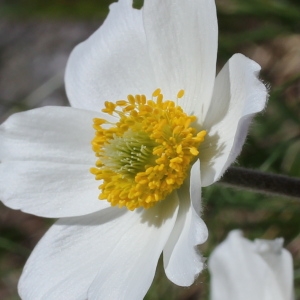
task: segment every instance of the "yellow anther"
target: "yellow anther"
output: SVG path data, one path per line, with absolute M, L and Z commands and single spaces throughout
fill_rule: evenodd
M 208 131 L 203 130 L 201 131 L 197 134 L 197 138 L 201 139 L 201 141 L 203 141 L 205 136 L 206 136 L 207 132 Z
M 120 101 L 116 101 L 117 106 L 124 106 L 128 104 L 129 103 L 125 100 L 118 100 Z
M 123 112 L 128 112 L 134 109 L 135 107 L 135 105 L 130 105 L 126 106 L 123 110 Z
M 177 97 L 178 99 L 183 97 L 185 92 L 183 91 L 185 90 L 181 90 L 177 93 Z
M 165 167 L 164 164 L 161 164 L 159 167 L 159 171 L 162 171 L 164 168 Z
M 140 98 L 141 104 L 145 105 L 143 104 L 146 104 L 146 96 L 145 95 L 141 95 L 141 100 Z
M 153 167 L 150 167 L 146 169 L 146 174 L 151 174 L 149 173 L 153 172 Z
M 192 154 L 195 156 L 199 154 L 199 151 L 194 147 L 190 148 L 191 155 Z
M 170 178 L 169 177 L 166 181 L 168 185 L 170 185 L 174 184 L 174 179 Z
M 135 99 L 133 95 L 128 95 L 127 98 L 131 105 L 134 105 L 135 103 Z
M 120 125 L 120 128 L 125 131 L 127 131 L 129 129 L 129 125 L 127 124 L 124 124 Z
M 173 129 L 173 133 L 174 135 L 180 133 L 182 130 L 182 126 L 177 126 Z
M 94 118 L 93 121 L 95 125 L 101 125 L 107 123 L 107 121 L 103 119 L 98 118 Z
M 134 110 L 133 110 L 131 111 L 130 112 L 130 116 L 134 118 L 138 117 L 138 112 Z
M 161 94 L 160 93 L 157 97 L 157 103 L 160 104 L 162 103 L 163 99 L 163 95 Z
M 182 152 L 182 145 L 181 144 L 177 146 L 176 150 L 177 154 L 181 154 Z
M 113 103 L 108 101 L 105 101 L 105 107 L 106 108 L 102 109 L 102 112 L 106 113 L 111 114 L 113 113 L 116 107 L 117 106 Z
M 172 159 L 169 161 L 172 163 L 181 163 L 182 162 L 182 158 L 178 157 L 176 157 Z
M 155 90 L 152 94 L 153 97 L 156 97 L 161 94 L 161 88 L 160 90 L 159 88 Z
M 151 112 L 153 111 L 153 108 L 152 107 L 148 105 L 144 105 L 144 108 L 145 112 L 148 112 L 146 113 Z
M 135 95 L 135 102 L 139 104 L 140 104 L 140 102 L 141 96 L 139 95 Z

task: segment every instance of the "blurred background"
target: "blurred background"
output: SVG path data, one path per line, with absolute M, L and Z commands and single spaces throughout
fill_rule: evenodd
M 218 71 L 233 54 L 239 52 L 257 61 L 262 67 L 261 77 L 269 88 L 270 94 L 269 102 L 266 110 L 256 118 L 237 165 L 264 171 L 300 177 L 300 0 L 217 0 L 219 31 Z M 113 0 L 53 0 L 49 1 L 29 0 L 0 0 L 0 123 L 13 113 L 45 105 L 68 105 L 63 84 L 64 67 L 70 52 L 75 45 L 86 38 L 100 26 L 108 12 L 108 6 Z M 210 233 L 207 243 L 199 248 L 207 258 L 211 252 L 226 236 L 231 229 L 239 228 L 243 230 L 246 237 L 252 239 L 256 238 L 273 239 L 277 237 L 285 237 L 285 247 L 293 254 L 296 299 L 300 299 L 300 201 L 260 195 L 215 185 L 203 190 L 204 218 Z M 47 220 L 8 209 L 0 203 L 0 299 L 10 300 L 19 299 L 16 288 L 22 268 L 32 249 L 54 220 Z M 169 282 L 166 278 L 160 263 L 152 286 L 145 299 L 149 300 L 160 299 L 178 299 L 182 300 L 209 299 L 209 272 L 205 270 L 191 288 L 180 288 Z M 134 6 L 141 7 L 141 1 L 136 1 Z

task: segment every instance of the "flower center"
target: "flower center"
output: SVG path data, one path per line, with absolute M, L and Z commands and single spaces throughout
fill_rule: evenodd
M 198 149 L 206 134 L 204 130 L 197 133 L 195 129 L 189 125 L 196 120 L 196 116 L 189 116 L 171 100 L 164 100 L 159 88 L 153 94 L 152 100 L 147 100 L 145 95 L 128 96 L 126 100 L 120 100 L 115 103 L 111 102 L 105 102 L 105 107 L 102 111 L 111 115 L 117 115 L 118 121 L 112 124 L 104 119 L 95 118 L 93 127 L 97 131 L 91 145 L 98 158 L 95 167 L 91 168 L 91 173 L 95 175 L 96 180 L 101 180 L 99 199 L 104 199 L 110 202 L 113 206 L 117 205 L 121 207 L 125 206 L 132 211 L 139 207 L 147 208 L 164 199 L 174 190 L 182 185 L 189 171 L 191 164 L 199 153 Z M 184 94 L 183 89 L 177 93 L 177 98 L 181 98 Z

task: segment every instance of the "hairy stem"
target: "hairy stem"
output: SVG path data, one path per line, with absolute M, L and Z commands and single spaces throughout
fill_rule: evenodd
M 267 194 L 296 198 L 300 199 L 300 178 L 294 178 L 282 175 L 261 172 L 256 170 L 251 170 L 243 168 L 235 167 L 230 167 L 218 183 L 231 187 L 238 188 L 260 193 Z

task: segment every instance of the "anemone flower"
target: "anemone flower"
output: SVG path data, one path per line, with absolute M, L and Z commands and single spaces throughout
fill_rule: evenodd
M 283 248 L 283 239 L 279 238 L 274 240 L 264 240 L 258 239 L 252 242 L 243 237 L 241 231 L 235 230 L 230 232 L 226 240 L 217 247 L 211 255 L 208 266 L 211 273 L 211 300 L 251 300 L 255 299 L 264 300 L 293 300 L 293 264 L 291 254 Z
M 259 65 L 240 54 L 234 55 L 215 78 L 217 47 L 217 23 L 215 3 L 211 0 L 145 0 L 142 10 L 133 9 L 131 0 L 120 0 L 110 6 L 110 13 L 102 26 L 89 38 L 74 49 L 68 61 L 65 78 L 66 88 L 71 107 L 45 107 L 13 115 L 1 126 L 0 167 L 0 199 L 9 207 L 40 216 L 60 219 L 54 224 L 37 245 L 26 264 L 19 283 L 19 294 L 24 299 L 142 299 L 151 285 L 159 257 L 163 253 L 164 269 L 168 278 L 177 285 L 190 286 L 203 268 L 203 260 L 196 247 L 207 239 L 207 229 L 201 218 L 201 187 L 216 182 L 241 151 L 252 117 L 265 107 L 267 88 L 258 80 Z

